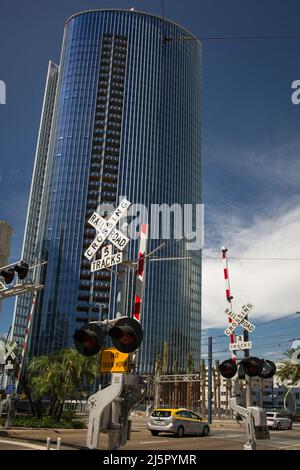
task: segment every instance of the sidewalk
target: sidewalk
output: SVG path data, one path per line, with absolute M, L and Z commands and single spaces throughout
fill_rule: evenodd
M 87 430 L 79 429 L 68 429 L 36 428 L 35 429 L 29 428 L 13 428 L 5 429 L 4 427 L 0 427 L 0 437 L 4 437 L 8 438 L 39 442 L 44 443 L 46 447 L 47 437 L 50 437 L 52 443 L 56 444 L 57 438 L 61 438 L 61 443 L 62 447 L 68 447 L 76 449 L 83 447 L 86 447 L 86 436 Z

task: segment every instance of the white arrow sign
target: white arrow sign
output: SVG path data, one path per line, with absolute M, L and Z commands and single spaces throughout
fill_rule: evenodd
M 122 250 L 130 240 L 127 237 L 117 230 L 115 228 L 122 216 L 130 206 L 131 204 L 127 199 L 123 199 L 117 208 L 108 220 L 103 219 L 97 212 L 93 213 L 88 222 L 99 232 L 89 247 L 83 255 L 89 260 L 91 260 L 106 239 L 107 239 L 116 245 L 118 249 Z

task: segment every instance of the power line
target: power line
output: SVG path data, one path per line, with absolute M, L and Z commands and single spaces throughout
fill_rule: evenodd
M 285 258 L 257 257 L 228 257 L 228 260 L 256 260 L 254 261 L 258 260 L 265 261 L 265 260 L 270 261 L 300 261 L 300 258 Z M 220 261 L 222 259 L 219 257 L 214 257 L 202 256 L 202 259 L 212 260 L 216 260 Z
M 295 316 L 300 314 L 300 312 L 295 312 L 295 313 L 281 317 L 271 320 L 261 323 L 260 323 L 256 325 L 257 327 L 261 326 L 274 322 L 287 319 L 288 318 Z M 214 335 L 216 336 L 209 335 L 207 336 L 211 336 L 214 338 L 224 337 L 224 335 L 222 334 L 220 335 Z M 206 328 L 201 331 L 207 331 L 211 329 L 212 328 Z
M 213 345 L 221 344 L 224 343 L 228 341 L 228 337 L 226 336 L 227 337 L 223 336 L 225 337 L 219 341 L 215 341 L 214 340 Z M 269 336 L 268 335 L 264 335 L 264 336 L 255 337 L 254 340 L 256 345 L 257 343 L 257 339 L 259 344 L 260 344 L 260 340 L 265 338 Z M 281 335 L 269 335 L 273 338 L 282 338 L 283 334 L 279 334 Z M 292 332 L 285 332 L 284 335 L 286 335 L 290 336 L 295 333 L 294 332 L 294 331 Z M 300 338 L 291 338 L 290 341 L 295 341 L 300 340 Z M 201 343 L 201 346 L 204 347 L 208 345 L 208 343 L 204 342 L 206 343 Z
M 259 350 L 266 348 L 264 347 L 277 346 L 283 346 L 282 342 L 283 343 L 288 343 L 290 339 L 284 339 L 286 340 L 282 340 L 279 344 L 278 342 L 264 343 L 266 344 L 255 349 Z M 223 348 L 225 349 L 213 351 L 213 354 L 220 353 L 228 354 L 228 350 L 227 348 Z M 202 356 L 203 355 L 208 355 L 208 352 L 203 352 Z M 282 352 L 277 352 L 280 353 Z
M 300 314 L 300 312 L 296 312 L 296 313 L 288 315 L 284 317 L 281 317 L 276 319 L 270 320 L 266 322 L 262 323 L 256 325 L 257 327 L 274 322 L 286 319 Z
M 238 36 L 213 36 L 191 37 L 187 36 L 173 37 L 165 37 L 165 41 L 166 43 L 174 41 L 188 40 L 192 41 L 197 40 L 201 41 L 206 40 L 220 41 L 227 40 L 254 40 L 277 39 L 299 39 L 300 35 L 296 34 L 291 34 L 289 35 L 260 35 Z

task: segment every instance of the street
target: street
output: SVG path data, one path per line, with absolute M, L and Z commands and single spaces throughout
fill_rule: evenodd
M 133 417 L 131 440 L 121 449 L 126 450 L 239 450 L 243 450 L 243 445 L 245 442 L 245 432 L 237 423 L 228 421 L 224 423 L 220 422 L 213 423 L 209 437 L 190 436 L 179 438 L 172 435 L 163 433 L 155 437 L 146 429 L 147 418 L 141 417 Z M 10 430 L 0 429 L 0 450 L 39 450 L 46 449 L 46 440 L 48 436 L 51 437 L 51 450 L 55 450 L 57 438 L 61 437 L 61 450 L 77 450 L 85 448 L 86 430 L 64 430 L 42 429 L 38 430 L 20 429 L 15 428 Z M 300 423 L 295 423 L 293 430 L 274 431 L 270 431 L 271 436 L 271 440 L 261 440 L 257 441 L 257 450 L 300 450 Z M 100 444 L 99 449 L 106 450 L 106 435 L 101 434 Z

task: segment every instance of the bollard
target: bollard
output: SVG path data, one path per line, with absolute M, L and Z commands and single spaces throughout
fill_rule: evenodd
M 49 437 L 47 437 L 46 450 L 50 450 L 51 438 Z
M 57 438 L 57 450 L 61 450 L 61 438 Z

